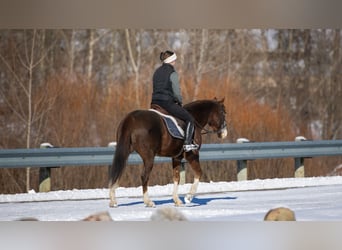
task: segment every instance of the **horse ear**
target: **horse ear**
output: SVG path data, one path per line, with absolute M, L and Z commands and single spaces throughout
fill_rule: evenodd
M 219 103 L 224 103 L 225 97 L 224 97 L 220 100 L 219 100 L 215 97 L 214 96 L 214 101 L 217 101 Z
M 224 97 L 220 100 L 218 100 L 215 96 L 214 100 L 220 103 L 224 103 L 225 97 Z

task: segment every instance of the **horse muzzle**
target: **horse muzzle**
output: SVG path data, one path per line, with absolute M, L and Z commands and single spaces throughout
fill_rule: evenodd
M 218 132 L 218 137 L 222 139 L 224 139 L 228 134 L 227 125 L 225 121 L 222 127 Z

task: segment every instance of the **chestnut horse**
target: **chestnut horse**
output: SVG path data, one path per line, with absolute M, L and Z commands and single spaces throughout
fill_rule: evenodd
M 145 110 L 136 110 L 131 112 L 121 121 L 117 131 L 117 145 L 113 162 L 109 170 L 109 185 L 110 207 L 117 207 L 117 202 L 115 196 L 115 191 L 119 184 L 119 180 L 126 165 L 129 154 L 135 151 L 142 157 L 144 168 L 141 178 L 143 190 L 143 199 L 146 206 L 151 207 L 155 206 L 154 202 L 149 199 L 148 192 L 148 183 L 150 174 L 154 164 L 154 157 L 159 156 L 172 157 L 173 181 L 174 185 L 173 192 L 173 199 L 176 206 L 183 204 L 178 195 L 178 188 L 180 177 L 180 169 L 181 161 L 184 157 L 191 167 L 194 172 L 194 181 L 189 192 L 185 198 L 185 203 L 190 203 L 196 193 L 198 184 L 202 173 L 199 160 L 199 150 L 202 142 L 201 133 L 205 126 L 209 125 L 218 136 L 219 138 L 223 138 L 227 136 L 227 124 L 225 118 L 226 113 L 224 104 L 224 100 L 215 100 L 200 100 L 189 103 L 183 106 L 193 117 L 195 121 L 195 127 L 194 140 L 199 145 L 199 149 L 188 152 L 183 152 L 183 140 L 172 137 L 169 133 L 163 120 L 160 115 L 153 111 Z

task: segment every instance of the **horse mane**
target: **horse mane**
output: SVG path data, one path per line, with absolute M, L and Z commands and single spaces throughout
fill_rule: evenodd
M 198 106 L 208 107 L 208 104 L 220 104 L 224 102 L 224 97 L 222 100 L 218 100 L 215 96 L 215 98 L 210 100 L 208 99 L 200 100 L 196 100 L 186 104 L 183 107 L 190 112 L 195 108 L 198 109 Z M 223 106 L 224 108 L 224 105 Z

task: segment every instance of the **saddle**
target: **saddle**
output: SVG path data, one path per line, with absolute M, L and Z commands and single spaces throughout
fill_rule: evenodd
M 185 127 L 185 122 L 180 119 L 176 118 L 175 117 L 170 115 L 167 111 L 160 106 L 155 104 L 151 104 L 151 109 L 148 110 L 158 113 L 162 118 L 171 136 L 175 138 L 182 139 L 183 141 L 185 133 L 184 131 Z

